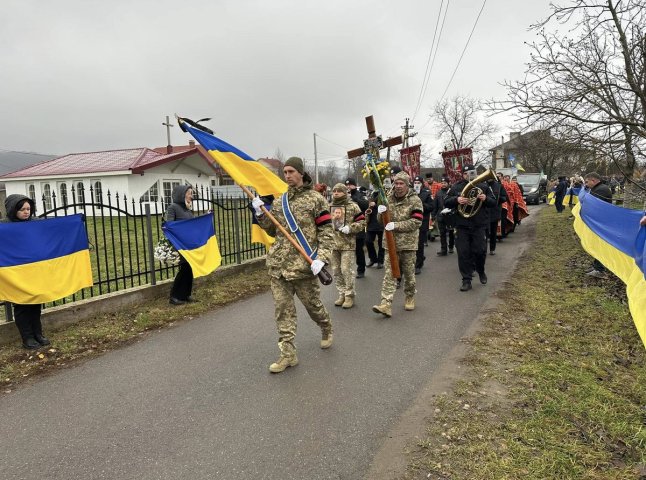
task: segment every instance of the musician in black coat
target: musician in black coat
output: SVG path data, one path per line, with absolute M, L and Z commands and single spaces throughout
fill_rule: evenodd
M 461 292 L 472 289 L 471 278 L 474 268 L 478 274 L 481 284 L 487 284 L 487 277 L 485 272 L 486 250 L 486 233 L 489 223 L 489 215 L 488 208 L 494 207 L 497 201 L 490 188 L 486 182 L 480 182 L 473 186 L 480 189 L 476 202 L 482 202 L 481 207 L 476 214 L 468 218 L 458 214 L 456 222 L 457 233 L 456 238 L 456 246 L 458 254 L 458 264 L 462 280 Z M 469 182 L 476 177 L 475 167 L 471 165 L 465 165 L 462 172 L 463 180 L 453 185 L 450 189 L 445 200 L 446 207 L 459 209 L 459 205 L 466 205 L 469 201 L 468 197 L 462 197 L 462 192 Z
M 424 264 L 425 257 L 425 253 L 424 251 L 429 229 L 429 225 L 432 207 L 432 196 L 430 190 L 424 187 L 422 176 L 416 176 L 414 179 L 413 186 L 422 203 L 423 211 L 423 217 L 422 224 L 419 231 L 418 243 L 418 247 L 416 255 L 415 271 L 416 275 L 421 274 L 421 270 Z
M 489 249 L 490 255 L 495 255 L 497 239 L 497 232 L 498 224 L 501 218 L 502 210 L 502 206 L 508 199 L 507 193 L 501 182 L 491 179 L 487 182 L 496 200 L 496 205 L 492 207 L 488 208 L 489 214 L 489 227 L 488 231 L 489 237 Z

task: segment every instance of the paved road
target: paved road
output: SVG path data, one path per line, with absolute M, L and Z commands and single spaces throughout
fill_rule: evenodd
M 319 348 L 320 333 L 301 308 L 297 343 L 300 365 L 279 375 L 271 375 L 266 368 L 277 356 L 272 296 L 266 293 L 146 337 L 143 341 L 40 380 L 0 399 L 0 479 L 176 479 L 364 479 L 372 458 L 402 414 L 410 406 L 452 347 L 456 345 L 475 319 L 480 308 L 507 275 L 527 240 L 535 215 L 528 218 L 510 240 L 499 246 L 496 257 L 488 256 L 489 285 L 482 286 L 476 281 L 468 294 L 457 291 L 460 284 L 456 256 L 436 257 L 437 242 L 428 244 L 427 265 L 418 279 L 417 311 L 404 312 L 402 291 L 397 292 L 391 320 L 371 313 L 371 306 L 378 302 L 382 270 L 369 269 L 366 278 L 358 281 L 357 307 L 347 311 L 334 307 L 335 288 L 325 288 L 324 300 L 332 312 L 335 330 L 335 345 L 327 351 Z

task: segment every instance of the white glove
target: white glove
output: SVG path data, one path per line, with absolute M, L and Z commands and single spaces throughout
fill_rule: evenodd
M 256 216 L 260 216 L 264 213 L 261 208 L 262 207 L 264 206 L 264 202 L 260 198 L 256 196 L 251 202 L 256 214 Z
M 345 225 L 339 229 L 340 232 L 347 235 L 348 234 L 350 233 L 350 227 L 347 225 Z
M 395 226 L 395 224 L 394 222 L 390 222 L 386 224 L 384 228 L 385 228 L 386 231 L 390 231 L 394 230 Z
M 450 208 L 444 208 L 440 213 L 444 215 L 445 215 L 451 212 L 453 210 Z
M 377 209 L 378 213 L 381 214 L 382 214 L 387 211 L 387 207 L 384 205 L 379 205 Z
M 313 260 L 310 266 L 312 271 L 314 275 L 318 275 L 325 265 L 324 262 L 318 259 L 314 259 L 316 260 Z

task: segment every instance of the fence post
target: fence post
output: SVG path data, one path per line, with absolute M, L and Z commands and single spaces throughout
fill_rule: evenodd
M 10 322 L 13 321 L 13 314 L 11 306 L 11 303 L 7 301 L 8 302 L 4 302 L 5 314 L 5 318 L 6 322 Z
M 239 221 L 240 209 L 235 207 L 234 214 L 234 239 L 236 247 L 236 261 L 239 266 L 242 262 L 242 257 L 241 253 L 242 248 L 240 236 L 240 219 Z M 233 198 L 230 199 L 233 200 Z
M 155 268 L 154 249 L 152 235 L 152 225 L 150 208 L 150 204 L 146 202 L 145 206 L 146 224 L 146 231 L 147 235 L 146 244 L 147 247 L 151 274 L 151 285 L 156 285 L 156 273 Z

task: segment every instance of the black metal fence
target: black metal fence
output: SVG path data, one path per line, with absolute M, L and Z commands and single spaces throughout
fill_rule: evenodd
M 166 265 L 154 259 L 153 254 L 156 244 L 163 236 L 161 228 L 167 206 L 161 196 L 156 203 L 128 198 L 124 195 L 96 192 L 90 187 L 89 192 L 77 191 L 72 187 L 69 194 L 59 199 L 53 193 L 51 199 L 43 198 L 39 210 L 44 211 L 39 217 L 54 217 L 80 213 L 85 214 L 85 224 L 90 244 L 90 254 L 94 283 L 93 287 L 83 289 L 75 294 L 44 306 L 55 306 L 148 284 L 156 285 L 157 281 L 175 277 L 177 266 Z M 251 242 L 252 213 L 247 207 L 249 202 L 246 196 L 223 195 L 213 191 L 208 187 L 196 186 L 193 202 L 193 210 L 196 216 L 213 210 L 215 231 L 222 259 L 222 265 L 239 264 L 247 260 L 265 255 L 265 246 Z M 0 308 L 0 322 L 12 320 L 10 307 Z

